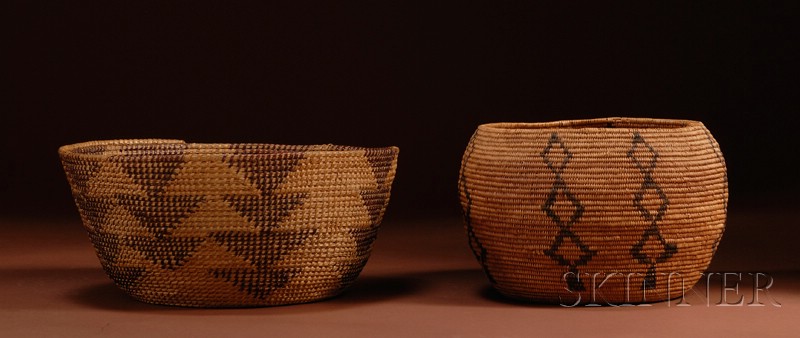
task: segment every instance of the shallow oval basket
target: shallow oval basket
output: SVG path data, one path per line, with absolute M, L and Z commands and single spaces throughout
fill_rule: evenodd
M 96 141 L 63 146 L 59 152 L 79 213 L 104 269 L 117 286 L 136 299 L 149 303 L 201 307 L 234 307 L 291 304 L 320 300 L 339 294 L 354 281 L 366 263 L 388 202 L 397 164 L 398 147 L 366 148 L 330 145 L 212 144 L 186 143 L 180 140 L 147 140 Z
M 723 234 L 728 198 L 726 166 L 718 144 L 702 123 L 694 121 L 632 118 L 606 118 L 542 123 L 493 123 L 479 126 L 463 155 L 459 186 L 469 243 L 490 281 L 499 292 L 514 298 L 567 305 L 590 302 L 616 304 L 651 302 L 679 297 L 696 283 L 708 265 Z

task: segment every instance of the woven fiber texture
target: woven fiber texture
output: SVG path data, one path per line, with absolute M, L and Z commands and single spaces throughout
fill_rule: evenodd
M 114 140 L 89 142 L 60 147 L 59 153 L 82 220 L 105 271 L 117 286 L 136 299 L 149 303 L 201 307 L 230 307 L 290 304 L 319 300 L 337 295 L 354 281 L 366 263 L 388 202 L 396 168 L 398 148 L 363 148 L 329 145 L 296 146 L 260 144 L 197 144 L 174 140 Z
M 717 143 L 702 123 L 696 121 L 622 118 L 607 118 L 543 123 L 495 123 L 478 126 L 463 156 L 459 187 L 469 244 L 493 286 L 501 293 L 514 298 L 566 305 L 578 303 L 625 304 L 659 301 L 679 297 L 696 283 L 710 262 L 724 231 L 728 198 L 726 166 Z

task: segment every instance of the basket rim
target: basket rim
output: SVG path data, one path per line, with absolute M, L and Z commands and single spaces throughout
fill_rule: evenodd
M 677 131 L 698 128 L 705 128 L 702 122 L 693 120 L 656 118 L 618 117 L 608 117 L 604 118 L 578 119 L 543 122 L 501 122 L 487 123 L 479 125 L 478 129 L 496 132 L 515 132 L 553 130 L 585 130 L 598 131 L 602 130 L 607 132 L 615 130 L 623 131 L 627 132 L 631 130 L 664 130 Z
M 399 148 L 395 146 L 379 147 L 365 147 L 329 144 L 310 144 L 306 145 L 292 144 L 250 143 L 216 143 L 188 142 L 178 139 L 164 139 L 153 138 L 149 139 L 120 139 L 98 140 L 82 142 L 60 146 L 58 152 L 60 156 L 75 156 L 88 159 L 103 159 L 111 157 L 135 157 L 139 158 L 156 157 L 162 158 L 166 155 L 175 155 L 167 150 L 163 151 L 156 149 L 143 149 L 139 151 L 127 149 L 125 154 L 120 152 L 122 146 L 175 145 L 195 146 L 192 156 L 217 156 L 223 153 L 223 149 L 227 151 L 233 146 L 272 146 L 276 148 L 254 153 L 236 154 L 237 157 L 250 158 L 248 157 L 259 158 L 280 157 L 290 154 L 317 154 L 332 153 L 349 154 L 361 156 L 366 151 L 388 152 L 395 156 L 399 153 Z M 90 148 L 99 147 L 109 147 L 113 149 L 99 149 L 93 152 Z

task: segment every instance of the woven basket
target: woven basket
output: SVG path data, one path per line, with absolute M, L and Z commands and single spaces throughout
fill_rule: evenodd
M 659 301 L 679 297 L 695 284 L 709 264 L 724 231 L 728 196 L 726 166 L 717 143 L 701 122 L 682 120 L 607 118 L 543 123 L 498 123 L 481 125 L 474 134 L 463 156 L 459 187 L 470 246 L 493 286 L 501 293 L 514 298 L 567 305 L 579 303 L 626 304 Z
M 105 271 L 117 286 L 136 299 L 149 303 L 201 307 L 230 307 L 275 305 L 308 302 L 335 296 L 352 283 L 365 265 L 390 195 L 390 188 L 395 174 L 398 148 L 363 148 L 329 145 L 296 146 L 257 144 L 193 144 L 175 140 L 115 140 L 82 143 L 60 147 L 59 153 L 81 217 Z

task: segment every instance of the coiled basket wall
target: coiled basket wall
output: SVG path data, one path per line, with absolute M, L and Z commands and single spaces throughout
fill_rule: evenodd
M 118 287 L 138 300 L 159 304 L 204 307 L 264 306 L 314 301 L 337 295 L 354 281 L 367 261 L 388 200 L 396 168 L 398 148 L 363 148 L 329 145 L 294 146 L 261 144 L 197 144 L 174 140 L 115 140 L 82 143 L 60 147 L 59 153 L 82 220 L 104 269 Z
M 459 187 L 469 244 L 493 286 L 504 295 L 527 300 L 565 304 L 592 303 L 624 304 L 657 301 L 679 297 L 695 284 L 709 264 L 723 233 L 728 199 L 726 166 L 718 144 L 702 123 L 696 121 L 622 118 L 607 118 L 543 123 L 498 123 L 481 125 L 474 134 L 463 156 Z

